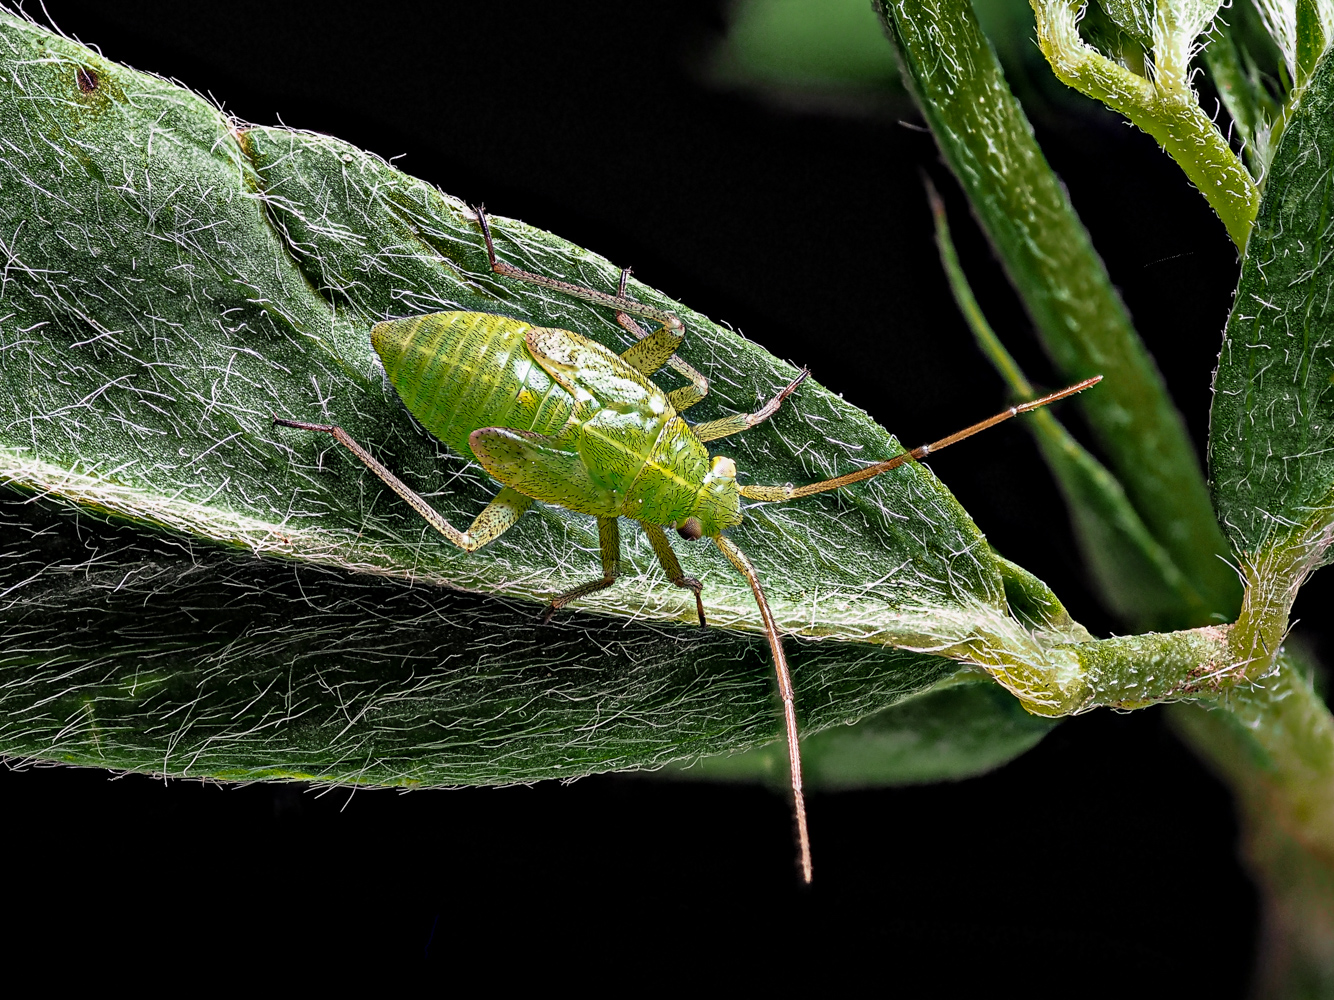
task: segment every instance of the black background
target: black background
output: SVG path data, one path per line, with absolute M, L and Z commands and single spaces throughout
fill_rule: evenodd
M 1125 716 L 1102 711 L 1064 723 L 1034 751 L 992 775 L 951 785 L 811 796 L 816 885 L 798 886 L 786 801 L 764 790 L 611 776 L 526 788 L 400 794 L 263 785 L 233 788 L 61 768 L 0 772 L 8 851 L 31 877 L 11 883 L 10 910 L 83 912 L 61 939 L 71 951 L 206 948 L 224 961 L 270 952 L 402 964 L 428 957 L 513 975 L 542 954 L 547 975 L 603 978 L 628 958 L 644 983 L 711 981 L 714 961 L 753 981 L 799 969 L 819 985 L 868 974 L 890 991 L 911 982 L 930 995 L 1007 982 L 1031 992 L 1156 992 L 1181 986 L 1216 997 L 1244 995 L 1256 931 L 1256 896 L 1236 859 L 1236 828 L 1226 793 L 1150 710 Z M 47 0 L 56 24 L 113 59 L 210 93 L 238 118 L 332 133 L 497 214 L 516 216 L 635 268 L 637 276 L 813 371 L 912 445 L 997 410 L 1007 395 L 971 342 L 940 272 L 918 171 L 927 170 L 946 193 L 965 265 L 988 315 L 1034 378 L 1055 379 L 927 134 L 906 102 L 836 117 L 707 85 L 701 69 L 725 22 L 720 4 L 607 2 L 401 5 L 144 2 L 114 5 Z M 1034 107 L 1039 139 L 1080 211 L 1203 450 L 1212 371 L 1237 269 L 1235 250 L 1205 204 L 1148 138 L 1102 113 L 1077 118 Z M 1045 578 L 1097 635 L 1117 630 L 1085 584 L 1057 492 L 1022 428 L 1006 426 L 931 461 L 999 550 Z

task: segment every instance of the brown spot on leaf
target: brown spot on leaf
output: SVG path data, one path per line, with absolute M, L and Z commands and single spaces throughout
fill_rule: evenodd
M 76 80 L 81 91 L 85 94 L 90 94 L 97 90 L 99 80 L 95 71 L 80 66 L 76 71 Z

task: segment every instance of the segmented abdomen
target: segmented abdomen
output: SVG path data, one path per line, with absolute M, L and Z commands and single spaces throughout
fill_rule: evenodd
M 529 324 L 501 316 L 469 312 L 448 312 L 385 322 L 372 329 L 372 341 L 399 396 L 410 411 L 429 432 L 463 457 L 473 457 L 468 445 L 468 434 L 480 427 L 503 427 L 553 435 L 565 426 L 574 408 L 573 399 L 535 362 L 524 341 Z

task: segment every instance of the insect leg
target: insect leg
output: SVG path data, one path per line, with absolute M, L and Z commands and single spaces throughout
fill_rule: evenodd
M 784 486 L 742 486 L 740 492 L 743 497 L 762 502 L 782 502 L 832 490 L 877 476 L 909 461 L 917 461 L 931 454 L 1022 413 L 1036 409 L 1089 388 L 1101 380 L 1102 376 L 1095 376 L 1074 385 L 1035 400 L 1013 406 L 987 419 L 965 428 L 937 441 L 845 475 L 800 487 Z
M 704 399 L 709 389 L 709 381 L 691 366 L 672 353 L 679 347 L 682 338 L 666 327 L 661 327 L 629 347 L 621 356 L 629 365 L 647 376 L 651 376 L 666 364 L 690 380 L 690 384 L 667 392 L 669 402 L 679 414 Z
M 676 586 L 693 591 L 696 602 L 699 624 L 702 628 L 707 625 L 701 597 L 702 585 L 699 580 L 685 575 L 665 534 L 660 526 L 644 522 L 640 522 L 669 581 Z
M 674 353 L 683 341 L 685 334 L 684 327 L 678 332 L 664 325 L 652 333 L 644 330 L 625 312 L 617 311 L 616 322 L 639 340 L 620 356 L 644 375 L 651 376 L 666 365 L 685 377 L 691 384 L 668 392 L 668 399 L 679 414 L 704 399 L 709 391 L 708 379 Z M 622 272 L 617 295 L 625 299 L 627 282 L 632 270 L 626 267 Z
M 489 543 L 509 529 L 533 501 L 507 487 L 499 493 L 474 521 L 468 532 L 460 532 L 451 525 L 421 497 L 355 441 L 339 426 L 297 422 L 274 417 L 274 425 L 309 431 L 326 433 L 347 448 L 433 527 L 459 548 L 471 552 Z
M 661 336 L 662 343 L 674 338 L 673 352 L 684 336 L 685 328 L 681 320 L 671 313 L 637 301 L 624 294 L 629 271 L 623 271 L 618 294 L 614 295 L 522 269 L 499 259 L 496 254 L 489 223 L 483 207 L 479 206 L 475 211 L 483 234 L 491 269 L 496 274 L 558 291 L 576 298 L 616 310 L 618 323 L 642 340 Z M 691 381 L 691 385 L 670 392 L 667 396 L 679 413 L 704 398 L 708 390 L 708 381 L 692 367 L 669 352 L 651 371 L 639 368 L 646 375 L 667 364 Z M 629 318 L 629 314 L 645 317 L 661 324 L 660 330 L 648 335 Z
M 622 311 L 618 311 L 615 317 L 617 324 L 639 339 L 645 338 L 649 333 L 638 325 L 630 315 Z M 627 293 L 628 281 L 633 272 L 632 267 L 624 267 L 618 285 L 617 296 L 624 298 L 629 298 Z M 682 331 L 682 340 L 685 335 Z
M 534 500 L 508 487 L 504 487 L 490 502 L 476 518 L 466 533 L 472 543 L 472 551 L 489 543 L 507 531 L 532 504 Z
M 746 555 L 729 538 L 716 534 L 712 539 L 719 549 L 749 584 L 759 609 L 773 656 L 779 691 L 783 706 L 795 815 L 797 823 L 802 868 L 805 881 L 809 883 L 812 877 L 812 866 L 802 783 L 802 773 L 795 704 L 795 696 L 777 626 L 755 569 Z
M 692 430 L 699 441 L 706 442 L 741 432 L 749 429 L 763 422 L 776 413 L 785 399 L 794 392 L 809 375 L 809 369 L 803 369 L 793 381 L 760 409 L 751 414 L 739 414 L 715 420 L 693 425 Z
M 709 389 L 708 380 L 685 362 L 674 355 L 669 362 L 670 367 L 691 380 L 691 384 L 668 392 L 668 399 L 679 414 L 704 399 Z
M 491 232 L 484 208 L 476 208 L 477 220 L 483 233 L 491 269 L 496 274 L 555 290 L 590 303 L 599 304 L 618 311 L 651 319 L 670 329 L 684 331 L 684 325 L 680 319 L 668 312 L 621 295 L 615 295 L 522 269 L 501 260 L 496 255 Z
M 544 622 L 549 621 L 553 614 L 571 601 L 611 586 L 619 576 L 621 558 L 618 519 L 614 517 L 598 517 L 600 547 L 603 570 L 602 578 L 588 582 L 564 593 L 552 600 L 548 609 L 543 618 Z

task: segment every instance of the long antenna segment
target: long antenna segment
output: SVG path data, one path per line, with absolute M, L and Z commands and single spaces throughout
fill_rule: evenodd
M 833 490 L 877 476 L 909 461 L 919 461 L 927 456 L 1023 413 L 1034 410 L 1087 389 L 1101 381 L 1103 376 L 1098 375 L 1038 399 L 1012 406 L 993 416 L 931 443 L 848 474 L 805 486 L 765 486 L 747 485 L 740 488 L 741 495 L 748 499 L 763 502 L 782 502 Z

